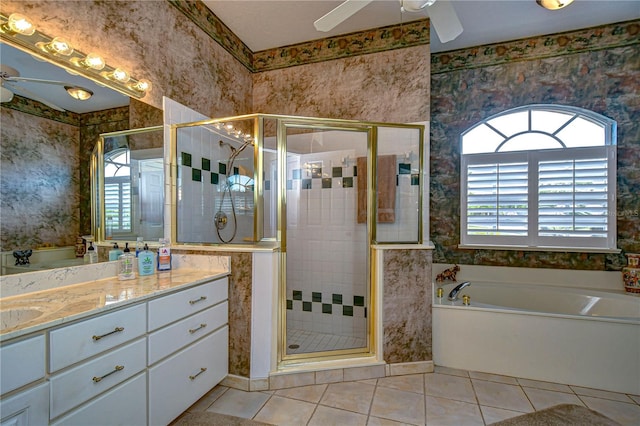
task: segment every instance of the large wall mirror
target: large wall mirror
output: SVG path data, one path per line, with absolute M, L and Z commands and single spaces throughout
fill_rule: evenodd
M 145 242 L 156 241 L 164 237 L 164 152 L 162 145 L 164 131 L 162 125 L 153 127 L 102 134 L 92 156 L 92 217 L 93 233 L 100 242 L 119 242 L 124 249 L 126 242 L 133 242 L 140 236 Z
M 0 62 L 3 74 L 64 83 L 54 84 L 3 78 L 0 111 L 0 247 L 2 274 L 8 274 L 81 264 L 83 258 L 76 258 L 75 250 L 78 237 L 92 234 L 91 213 L 91 158 L 102 134 L 162 125 L 162 111 L 158 109 L 77 75 L 72 75 L 56 65 L 38 60 L 21 50 L 3 41 L 0 45 Z M 163 147 L 163 138 L 155 136 L 144 139 L 144 143 L 128 138 L 130 160 L 151 167 L 145 160 L 156 156 Z M 87 100 L 73 99 L 65 86 L 87 88 L 93 95 Z M 24 252 L 33 251 L 28 265 L 16 265 L 15 251 Z M 135 153 L 132 147 L 137 144 L 141 149 Z M 153 216 L 154 226 L 159 221 Z

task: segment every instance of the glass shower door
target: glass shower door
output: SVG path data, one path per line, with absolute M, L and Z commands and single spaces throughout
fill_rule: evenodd
M 331 129 L 309 126 L 286 127 L 286 327 L 284 359 L 315 356 L 348 354 L 368 351 L 369 266 L 369 251 L 367 221 L 358 221 L 358 210 L 367 207 L 358 205 L 357 189 L 359 179 L 367 179 L 366 167 L 357 167 L 368 157 L 368 129 Z

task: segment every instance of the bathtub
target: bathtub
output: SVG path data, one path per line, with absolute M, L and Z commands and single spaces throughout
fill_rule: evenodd
M 451 302 L 446 297 L 455 284 L 444 285 L 444 297 L 433 299 L 433 361 L 440 366 L 568 384 L 640 395 L 640 297 L 629 294 L 585 288 L 517 283 L 513 284 L 470 280 L 472 284 L 459 292 L 459 301 Z M 470 306 L 464 306 L 462 302 L 462 294 L 470 296 Z

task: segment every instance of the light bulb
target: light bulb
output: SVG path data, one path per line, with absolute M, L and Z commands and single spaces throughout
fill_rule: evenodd
M 84 65 L 90 68 L 97 70 L 101 70 L 105 67 L 105 63 L 104 59 L 100 56 L 94 53 L 89 53 L 82 62 Z
M 151 90 L 152 86 L 151 82 L 145 79 L 142 79 L 132 86 L 133 89 L 142 92 L 146 92 Z
M 111 74 L 112 78 L 123 83 L 125 83 L 129 81 L 130 77 L 128 72 L 120 68 L 116 68 Z
M 65 56 L 69 56 L 73 52 L 73 48 L 69 42 L 63 38 L 59 37 L 55 37 L 51 42 L 47 44 L 47 49 L 53 52 L 51 53 L 56 53 Z
M 23 15 L 18 13 L 14 13 L 9 16 L 7 24 L 8 29 L 12 32 L 17 33 L 28 36 L 32 35 L 35 31 L 35 26 Z
M 42 42 L 36 43 L 36 46 L 48 53 L 53 54 L 58 54 L 64 56 L 69 56 L 73 52 L 73 48 L 70 43 L 63 38 L 57 37 L 47 43 Z

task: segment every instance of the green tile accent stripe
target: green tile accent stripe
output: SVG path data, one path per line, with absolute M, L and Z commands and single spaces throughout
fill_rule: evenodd
M 439 53 L 431 53 L 431 74 L 445 73 L 457 70 L 468 69 L 490 66 L 511 62 L 548 58 L 578 53 L 640 44 L 640 20 L 611 24 L 580 30 L 541 36 L 506 42 Z
M 167 0 L 175 7 L 192 21 L 240 62 L 251 72 L 260 72 L 325 61 L 422 45 L 430 44 L 429 31 L 429 19 L 422 19 L 406 23 L 374 29 L 292 45 L 256 52 L 252 52 L 201 0 Z
M 334 304 L 336 306 L 335 313 L 345 316 L 354 316 L 354 307 L 365 307 L 365 300 L 364 296 L 353 295 L 353 305 L 343 305 L 343 295 L 339 294 L 331 293 L 331 303 L 322 303 L 322 292 L 311 292 L 311 301 L 309 301 L 309 292 L 306 292 L 306 297 L 304 297 L 305 292 L 298 290 L 293 290 L 291 299 L 286 299 L 286 310 L 299 310 L 301 306 L 303 312 L 319 312 L 320 309 L 323 314 L 334 314 Z M 367 312 L 366 307 L 360 311 L 366 319 Z M 296 309 L 293 301 L 299 301 Z M 313 307 L 315 302 L 316 308 Z M 357 316 L 362 314 L 357 314 Z

